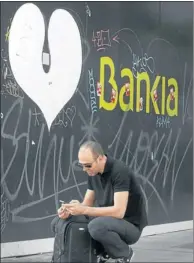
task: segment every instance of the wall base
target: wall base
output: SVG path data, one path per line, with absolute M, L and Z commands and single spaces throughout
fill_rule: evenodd
M 4 243 L 1 244 L 1 258 L 8 257 L 12 257 L 28 255 L 35 254 L 43 253 L 52 252 L 53 248 L 53 246 L 54 238 L 48 238 L 44 239 L 40 239 L 27 241 L 14 242 Z M 150 226 L 146 227 L 143 231 L 142 236 L 147 236 L 161 234 L 178 231 L 193 229 L 193 220 L 189 221 L 187 221 L 172 223 L 157 225 Z

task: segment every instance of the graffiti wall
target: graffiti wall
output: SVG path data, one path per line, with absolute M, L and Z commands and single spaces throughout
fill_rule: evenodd
M 77 153 L 80 145 L 86 140 L 91 139 L 100 142 L 107 153 L 123 161 L 135 171 L 145 198 L 150 225 L 192 220 L 193 180 L 193 135 L 192 127 L 193 119 L 193 92 L 192 37 L 193 33 L 192 2 L 31 2 L 1 2 L 1 231 L 2 243 L 51 237 L 50 224 L 59 206 L 59 200 L 82 199 L 87 187 L 87 177 L 78 165 Z

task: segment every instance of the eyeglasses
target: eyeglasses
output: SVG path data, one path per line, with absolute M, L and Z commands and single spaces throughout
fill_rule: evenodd
M 78 163 L 78 165 L 82 167 L 83 168 L 91 168 L 93 164 L 98 158 L 99 156 L 91 163 L 87 164 Z

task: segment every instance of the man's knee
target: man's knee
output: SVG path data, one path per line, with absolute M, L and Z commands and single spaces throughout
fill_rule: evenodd
M 102 237 L 103 235 L 107 230 L 106 225 L 103 220 L 105 218 L 103 217 L 99 217 L 94 219 L 88 224 L 88 230 L 90 234 L 94 239 L 98 239 Z

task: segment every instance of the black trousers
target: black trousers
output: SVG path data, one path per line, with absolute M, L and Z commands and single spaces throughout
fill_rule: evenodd
M 97 217 L 90 220 L 88 226 L 88 230 L 92 238 L 96 241 L 96 246 L 98 254 L 99 253 L 105 252 L 112 258 L 129 257 L 129 245 L 133 244 L 137 242 L 141 235 L 141 231 L 136 226 L 129 222 L 123 219 L 119 219 L 111 217 Z

